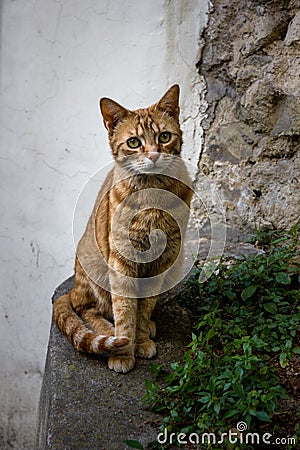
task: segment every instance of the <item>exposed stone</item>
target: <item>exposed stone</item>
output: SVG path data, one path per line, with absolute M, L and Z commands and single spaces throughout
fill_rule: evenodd
M 279 102 L 276 108 L 275 113 L 276 121 L 272 130 L 271 134 L 274 136 L 295 136 L 300 135 L 300 96 L 287 95 Z
M 256 133 L 268 132 L 270 125 L 270 121 L 274 122 L 273 116 L 275 108 L 278 102 L 278 98 L 280 97 L 281 93 L 269 76 L 253 82 L 246 90 L 240 100 L 240 104 L 243 108 L 242 112 L 244 120 L 251 125 Z
M 202 124 L 204 131 L 204 144 L 199 163 L 199 170 L 196 188 L 205 200 L 206 175 L 219 194 L 226 210 L 227 225 L 235 229 L 250 229 L 259 226 L 265 226 L 288 229 L 299 219 L 300 213 L 300 68 L 300 8 L 298 2 L 281 0 L 258 1 L 220 0 L 213 2 L 208 25 L 203 35 L 205 44 L 198 67 L 207 84 L 207 112 Z M 198 220 L 205 220 L 208 214 L 200 208 L 194 212 Z
M 294 43 L 299 43 L 300 41 L 300 10 L 294 17 L 290 23 L 288 29 L 285 39 L 285 44 L 289 46 L 290 45 Z
M 207 145 L 207 154 L 211 160 L 218 161 L 228 161 L 233 164 L 237 164 L 242 160 L 247 160 L 251 155 L 251 149 L 256 137 L 251 128 L 244 123 L 236 121 L 237 122 L 231 122 L 225 123 L 216 129 L 216 131 L 214 135 L 209 138 Z

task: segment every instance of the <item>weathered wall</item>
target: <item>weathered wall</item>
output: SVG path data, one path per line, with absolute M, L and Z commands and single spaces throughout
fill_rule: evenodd
M 198 162 L 201 139 L 205 143 L 200 156 L 196 190 L 204 198 L 215 194 L 214 190 L 209 190 L 209 183 L 217 187 L 224 200 L 228 224 L 235 229 L 252 228 L 256 225 L 267 224 L 286 228 L 299 217 L 300 200 L 299 187 L 299 126 L 300 15 L 299 1 L 214 0 L 207 28 L 200 41 L 199 35 L 205 24 L 208 0 L 179 1 L 157 0 L 152 2 L 136 0 L 88 0 L 84 2 L 44 0 L 42 8 L 37 0 L 29 2 L 4 0 L 0 3 L 1 31 L 1 166 L 1 274 L 1 383 L 0 448 L 31 448 L 34 431 L 34 417 L 42 373 L 51 313 L 49 299 L 54 287 L 72 272 L 74 251 L 72 239 L 72 216 L 78 194 L 92 173 L 110 161 L 105 131 L 99 117 L 98 96 L 111 96 L 128 107 L 144 106 L 154 101 L 175 81 L 182 85 L 181 105 L 185 142 L 184 156 L 194 162 Z M 194 66 L 204 42 L 199 71 L 206 83 L 206 93 L 199 108 L 199 96 L 204 86 Z M 201 220 L 203 216 L 200 206 L 196 213 Z
M 201 192 L 204 174 L 216 186 L 225 203 L 227 224 L 234 229 L 249 230 L 261 225 L 278 228 L 288 228 L 299 218 L 300 206 L 300 25 L 300 10 L 298 0 L 272 0 L 219 0 L 212 3 L 208 26 L 203 35 L 205 44 L 198 66 L 199 71 L 204 77 L 207 87 L 205 98 L 207 105 L 206 117 L 201 121 L 204 132 L 204 144 L 199 163 L 200 169 L 196 187 Z M 196 212 L 201 219 L 202 215 L 201 209 Z

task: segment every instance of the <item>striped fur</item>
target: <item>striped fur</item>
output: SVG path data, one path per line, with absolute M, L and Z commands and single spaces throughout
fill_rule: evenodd
M 75 348 L 80 351 L 92 353 L 110 352 L 108 367 L 118 372 L 127 372 L 134 366 L 135 356 L 151 358 L 156 354 L 155 343 L 149 338 L 155 335 L 155 324 L 149 319 L 157 301 L 156 291 L 168 281 L 166 276 L 157 281 L 158 276 L 170 268 L 169 278 L 179 279 L 183 256 L 181 246 L 188 219 L 188 209 L 192 195 L 191 182 L 184 164 L 180 158 L 172 158 L 181 154 L 182 136 L 179 124 L 179 87 L 175 84 L 158 103 L 148 108 L 129 111 L 112 100 L 105 98 L 101 100 L 100 106 L 115 163 L 113 170 L 107 176 L 99 193 L 85 231 L 78 245 L 75 264 L 75 284 L 71 292 L 59 298 L 54 305 L 54 321 Z M 139 298 L 139 280 L 145 277 L 156 277 L 143 298 Z M 164 244 L 153 230 L 162 230 L 166 239 L 166 248 L 154 261 L 151 254 Z M 149 260 L 141 262 L 137 258 L 141 255 L 149 255 Z M 173 215 L 180 217 L 181 230 Z M 156 167 L 161 167 L 163 173 L 155 174 Z M 131 142 L 140 144 L 135 148 L 130 147 Z M 150 207 L 145 207 L 150 198 Z

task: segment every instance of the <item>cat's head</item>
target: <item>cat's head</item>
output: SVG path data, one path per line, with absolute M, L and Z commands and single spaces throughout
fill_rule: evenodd
M 173 155 L 180 156 L 182 141 L 182 134 L 179 123 L 179 86 L 174 84 L 157 103 L 147 108 L 139 109 L 132 111 L 125 108 L 117 103 L 113 100 L 106 98 L 100 99 L 100 107 L 106 129 L 107 127 L 110 144 L 114 158 L 125 168 L 134 174 L 164 172 L 171 162 Z

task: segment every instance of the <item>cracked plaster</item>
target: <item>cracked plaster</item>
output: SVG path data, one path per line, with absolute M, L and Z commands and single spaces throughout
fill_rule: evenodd
M 111 161 L 105 131 L 99 114 L 98 99 L 102 96 L 110 96 L 129 108 L 146 106 L 157 100 L 170 85 L 177 82 L 182 86 L 181 115 L 185 137 L 184 156 L 197 163 L 202 136 L 198 125 L 199 93 L 205 86 L 194 68 L 198 58 L 201 44 L 199 37 L 206 21 L 207 1 L 195 0 L 188 2 L 157 0 L 152 2 L 135 0 L 87 0 L 83 2 L 75 0 L 48 0 L 40 1 L 4 0 L 1 4 L 1 106 L 0 115 L 1 145 L 0 158 L 1 214 L 0 234 L 1 328 L 0 350 L 1 354 L 0 448 L 32 449 L 35 430 L 35 417 L 47 343 L 51 314 L 50 298 L 55 287 L 72 273 L 74 257 L 72 234 L 72 219 L 75 203 L 81 189 L 93 173 Z

